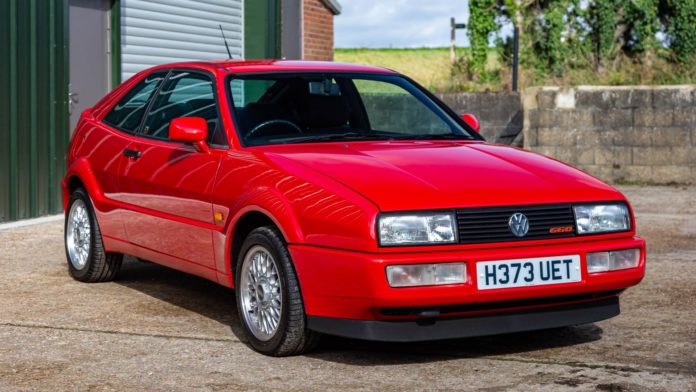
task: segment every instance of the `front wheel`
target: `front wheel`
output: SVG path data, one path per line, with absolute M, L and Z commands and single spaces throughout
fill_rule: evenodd
M 91 202 L 86 192 L 82 189 L 77 189 L 70 196 L 64 230 L 64 236 L 69 272 L 74 279 L 84 282 L 103 282 L 113 280 L 121 266 L 123 255 L 114 253 L 107 253 L 104 248 L 101 234 Z
M 306 318 L 300 288 L 286 244 L 280 232 L 275 227 L 262 227 L 254 230 L 249 234 L 243 243 L 236 269 L 236 294 L 239 316 L 250 344 L 254 349 L 264 354 L 274 356 L 284 356 L 301 354 L 314 348 L 318 342 L 319 334 L 306 328 Z

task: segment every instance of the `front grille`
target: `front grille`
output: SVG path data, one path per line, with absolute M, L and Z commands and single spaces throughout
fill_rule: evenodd
M 509 207 L 493 207 L 460 209 L 456 211 L 459 234 L 459 243 L 466 244 L 533 240 L 571 237 L 575 236 L 575 221 L 572 209 L 570 204 L 556 204 L 554 205 L 544 205 Z M 512 234 L 508 223 L 510 218 L 515 213 L 522 213 L 529 219 L 529 232 L 523 237 L 518 237 Z M 572 232 L 550 234 L 552 228 L 572 226 Z

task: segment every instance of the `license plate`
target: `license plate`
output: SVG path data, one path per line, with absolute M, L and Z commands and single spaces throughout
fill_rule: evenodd
M 478 288 L 480 290 L 503 288 L 546 285 L 564 283 L 577 282 L 581 281 L 580 260 L 580 255 L 569 255 L 565 256 L 556 256 L 548 257 L 480 262 L 476 263 Z

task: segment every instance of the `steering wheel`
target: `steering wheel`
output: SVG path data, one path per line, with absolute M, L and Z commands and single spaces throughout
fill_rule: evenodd
M 301 134 L 303 133 L 300 127 L 296 124 L 288 120 L 282 119 L 273 119 L 261 123 L 256 126 L 247 134 L 245 138 L 251 137 L 260 130 L 269 126 L 278 124 L 285 125 L 291 128 Z

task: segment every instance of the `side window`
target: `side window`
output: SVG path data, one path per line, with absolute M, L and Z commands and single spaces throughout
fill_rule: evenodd
M 169 136 L 169 124 L 173 119 L 181 117 L 202 117 L 208 122 L 208 143 L 215 145 L 227 145 L 226 137 L 222 128 L 219 124 L 213 82 L 209 76 L 199 73 L 180 71 L 172 73 L 160 90 L 158 95 L 146 118 L 142 134 L 159 139 L 167 140 Z
M 362 100 L 369 119 L 372 130 L 390 132 L 420 134 L 444 134 L 452 132 L 450 126 L 442 119 L 414 96 L 403 88 L 395 84 L 379 81 L 354 79 L 354 82 Z
M 158 72 L 149 75 L 131 89 L 114 107 L 102 120 L 109 125 L 127 132 L 135 132 L 140 124 L 146 108 L 153 94 L 168 72 Z

